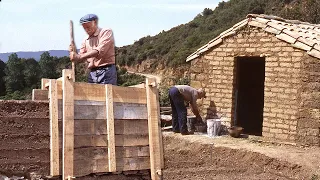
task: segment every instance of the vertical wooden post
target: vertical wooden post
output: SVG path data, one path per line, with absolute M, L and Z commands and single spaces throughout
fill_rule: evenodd
M 113 102 L 113 94 L 112 85 L 108 84 L 109 85 L 105 85 L 106 89 L 106 114 L 107 126 L 108 144 L 108 156 L 109 172 L 116 172 L 116 165 L 115 146 L 115 140 L 114 121 Z
M 164 160 L 163 153 L 164 155 L 163 141 L 162 137 L 161 124 L 160 107 L 160 103 L 157 103 L 158 108 L 157 113 L 158 111 L 159 123 L 159 135 L 160 151 L 160 155 L 161 165 L 161 169 L 164 169 Z M 159 95 L 157 91 L 157 102 L 159 102 Z
M 162 161 L 163 156 L 160 143 L 161 143 L 160 136 L 161 138 L 161 132 L 159 110 L 158 102 L 159 104 L 158 90 L 156 86 L 156 80 L 153 78 L 147 78 L 146 81 L 147 106 L 148 114 L 148 120 L 149 140 L 150 158 L 150 162 L 151 176 L 152 180 L 157 180 L 162 179 L 162 170 L 161 170 L 163 159 Z
M 46 90 L 46 86 L 45 88 L 46 83 L 48 83 L 50 79 L 42 78 L 41 81 L 41 88 L 42 90 Z
M 74 159 L 73 155 L 74 151 L 74 93 L 73 80 L 74 76 L 72 76 L 72 70 L 70 69 L 64 69 L 62 79 L 63 77 L 62 84 L 63 82 L 62 88 L 63 86 L 63 153 L 62 157 L 63 161 L 63 171 L 62 175 L 64 180 L 68 178 L 73 177 L 73 163 Z
M 58 125 L 58 108 L 57 85 L 57 81 L 55 80 L 49 80 L 49 103 L 50 123 L 50 174 L 51 176 L 55 176 L 59 175 L 59 137 L 58 132 L 59 134 Z

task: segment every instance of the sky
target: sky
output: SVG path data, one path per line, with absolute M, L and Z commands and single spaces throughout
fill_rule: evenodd
M 0 53 L 23 51 L 67 50 L 70 43 L 70 29 L 69 23 L 71 19 L 74 23 L 74 34 L 77 47 L 80 47 L 81 42 L 86 34 L 79 22 L 80 18 L 87 14 L 91 13 L 96 14 L 99 18 L 99 27 L 112 29 L 114 33 L 115 43 L 116 47 L 132 44 L 137 40 L 148 35 L 153 36 L 159 33 L 163 30 L 166 31 L 181 24 L 189 22 L 206 8 L 214 9 L 221 0 L 0 0 Z

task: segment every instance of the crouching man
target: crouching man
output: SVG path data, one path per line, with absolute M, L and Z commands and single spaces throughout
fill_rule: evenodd
M 202 89 L 196 89 L 191 87 L 187 85 L 176 85 L 172 87 L 171 87 L 169 91 L 170 105 L 171 103 L 172 113 L 172 124 L 173 132 L 177 133 L 181 133 L 182 135 L 186 135 L 194 133 L 192 132 L 188 132 L 187 125 L 187 110 L 185 104 L 185 102 L 189 102 L 191 106 L 192 111 L 196 117 L 197 122 L 202 122 L 202 119 L 199 113 L 198 107 L 196 103 L 197 99 L 205 98 L 206 94 L 204 90 Z

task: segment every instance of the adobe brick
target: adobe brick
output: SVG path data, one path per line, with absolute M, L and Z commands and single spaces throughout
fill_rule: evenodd
M 287 52 L 280 52 L 279 51 L 278 56 L 284 57 L 289 55 L 289 53 Z
M 265 43 L 264 42 L 263 47 L 272 47 L 273 49 L 274 45 L 273 43 Z
M 305 55 L 301 52 L 292 52 L 292 54 L 290 55 L 298 57 L 300 56 L 302 56 Z
M 284 90 L 283 88 L 278 88 L 274 87 L 276 88 L 271 88 L 271 92 L 282 92 L 283 94 Z
M 280 52 L 281 51 L 281 47 L 275 47 L 270 49 L 272 50 L 270 51 L 275 52 Z
M 282 140 L 288 139 L 288 134 L 275 134 L 275 138 L 280 139 L 284 139 Z
M 282 50 L 285 51 L 289 52 L 293 52 L 295 50 L 291 47 L 282 47 Z
M 223 49 L 221 48 L 215 48 L 212 50 L 216 52 L 216 54 L 217 56 L 217 53 L 223 51 Z
M 216 66 L 220 64 L 220 62 L 218 61 L 210 61 L 209 64 L 211 65 L 215 65 Z
M 270 132 L 270 128 L 266 127 L 263 127 L 262 131 L 265 132 Z
M 271 128 L 269 127 L 273 128 L 276 127 L 276 124 L 274 123 L 263 122 L 263 127 L 268 127 Z
M 277 134 L 282 133 L 282 129 L 270 128 L 270 133 L 276 133 Z
M 283 124 L 276 124 L 276 126 L 275 124 L 276 128 L 287 129 L 289 129 L 289 125 Z
M 270 50 L 270 48 L 268 47 L 265 47 L 261 48 L 257 48 L 257 51 L 264 52 L 269 52 Z
M 274 62 L 270 63 L 266 63 L 266 66 L 272 67 L 276 67 L 280 65 L 279 64 L 278 62 Z
M 296 131 L 297 129 L 298 128 L 294 125 L 290 125 L 289 128 L 291 131 Z
M 275 134 L 273 133 L 266 132 L 262 132 L 263 137 L 266 137 L 271 138 L 275 137 Z

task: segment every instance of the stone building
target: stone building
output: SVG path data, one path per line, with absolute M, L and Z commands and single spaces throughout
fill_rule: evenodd
M 320 145 L 320 25 L 293 20 L 287 20 L 274 16 L 249 14 L 245 19 L 224 32 L 189 56 L 186 61 L 191 63 L 190 73 L 192 86 L 205 88 L 208 97 L 200 102 L 203 115 L 209 118 L 222 113 L 230 124 L 243 127 L 246 134 L 261 136 L 267 139 L 283 142 L 308 145 Z

